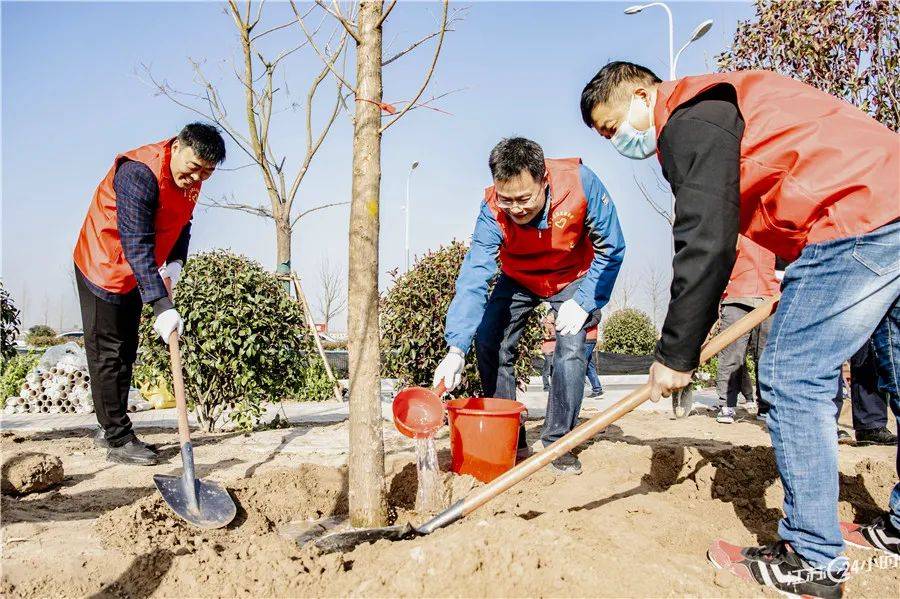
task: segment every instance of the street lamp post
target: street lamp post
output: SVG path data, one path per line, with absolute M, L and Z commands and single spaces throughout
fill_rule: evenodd
M 647 8 L 655 6 L 661 7 L 666 11 L 668 19 L 669 39 L 669 80 L 675 80 L 677 76 L 677 63 L 678 59 L 687 46 L 704 36 L 711 28 L 713 24 L 713 19 L 707 19 L 701 22 L 694 30 L 689 40 L 678 50 L 677 54 L 673 53 L 674 47 L 674 32 L 673 15 L 668 5 L 663 2 L 654 2 L 642 5 L 635 5 L 625 9 L 624 13 L 628 15 L 636 14 Z M 673 194 L 670 208 L 673 221 L 675 214 L 675 199 Z M 674 254 L 674 245 L 672 250 Z
M 414 161 L 411 165 L 410 170 L 408 174 L 406 188 L 405 217 L 405 257 L 406 271 L 408 271 L 410 266 L 410 185 L 412 173 L 419 165 L 419 161 Z
M 623 11 L 628 15 L 636 14 L 647 8 L 655 6 L 661 7 L 666 11 L 668 19 L 669 39 L 669 79 L 674 80 L 677 76 L 676 68 L 678 58 L 686 47 L 691 43 L 699 39 L 709 31 L 713 24 L 711 19 L 704 20 L 694 31 L 690 39 L 680 49 L 676 55 L 674 52 L 674 32 L 673 15 L 668 5 L 663 2 L 654 2 L 646 4 L 628 7 Z

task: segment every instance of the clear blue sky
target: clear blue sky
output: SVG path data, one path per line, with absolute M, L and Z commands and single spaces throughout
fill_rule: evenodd
M 240 50 L 232 22 L 219 2 L 179 3 L 56 3 L 3 1 L 2 7 L 2 278 L 23 310 L 26 325 L 43 322 L 67 328 L 80 323 L 72 276 L 71 251 L 91 195 L 117 152 L 170 136 L 196 115 L 155 94 L 136 71 L 142 62 L 180 89 L 193 90 L 188 57 L 203 60 L 209 77 L 223 84 L 225 99 L 239 126 L 243 99 L 231 73 L 231 60 Z M 465 87 L 437 104 L 452 117 L 428 110 L 415 110 L 386 132 L 383 149 L 381 273 L 403 264 L 403 203 L 409 163 L 422 162 L 412 179 L 412 249 L 416 255 L 471 233 L 484 186 L 490 183 L 486 153 L 502 137 L 518 133 L 541 142 L 548 156 L 580 156 L 605 182 L 617 206 L 628 244 L 625 272 L 634 283 L 649 266 L 669 270 L 669 232 L 666 223 L 646 205 L 634 186 L 634 173 L 655 190 L 656 160 L 639 163 L 620 157 L 607 142 L 582 125 L 577 97 L 586 81 L 608 60 L 625 59 L 644 64 L 667 77 L 667 25 L 664 11 L 655 7 L 633 17 L 622 14 L 630 2 L 531 3 L 525 2 L 450 4 L 469 7 L 464 18 L 447 37 L 431 89 L 434 94 Z M 714 68 L 714 56 L 730 44 L 737 21 L 753 17 L 752 4 L 721 2 L 672 2 L 677 50 L 701 19 L 715 19 L 713 30 L 686 50 L 679 62 L 679 75 L 699 74 Z M 191 252 L 226 246 L 274 267 L 274 235 L 271 222 L 227 210 L 197 209 Z M 295 232 L 292 258 L 312 300 L 319 292 L 317 272 L 323 256 L 346 270 L 349 209 L 342 207 L 309 215 Z M 342 114 L 300 189 L 299 208 L 350 199 L 351 133 L 348 115 Z M 439 13 L 438 3 L 400 2 L 385 26 L 386 57 L 432 29 Z M 412 97 L 431 54 L 430 45 L 385 68 L 385 100 L 394 101 Z M 246 203 L 267 203 L 259 173 L 252 168 L 216 174 L 203 188 L 209 196 L 233 195 Z M 287 110 L 273 120 L 274 144 L 294 163 L 303 155 L 303 112 Z M 288 65 L 283 84 L 301 104 L 317 59 L 301 52 Z M 302 32 L 294 27 L 269 36 L 271 51 L 299 43 Z M 273 2 L 265 6 L 264 20 L 272 25 L 287 21 L 289 6 Z M 232 143 L 226 168 L 247 163 Z

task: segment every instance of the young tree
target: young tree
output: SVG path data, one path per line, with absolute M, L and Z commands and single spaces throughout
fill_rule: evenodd
M 328 258 L 324 257 L 321 262 L 318 275 L 321 288 L 318 298 L 318 312 L 328 330 L 332 319 L 345 310 L 347 306 L 347 297 L 345 292 L 343 271 L 340 266 L 332 266 Z
M 789 2 L 757 0 L 755 19 L 742 22 L 738 25 L 732 47 L 717 57 L 718 66 L 724 70 L 767 69 L 795 78 L 854 104 L 896 132 L 900 126 L 900 102 L 898 98 L 898 74 L 900 67 L 900 6 L 896 1 L 848 0 L 809 0 L 802 2 Z
M 208 78 L 200 61 L 190 59 L 198 89 L 190 93 L 177 90 L 166 81 L 156 79 L 148 67 L 142 68 L 154 88 L 175 103 L 217 124 L 250 160 L 249 166 L 255 166 L 262 178 L 269 204 L 241 202 L 234 198 L 208 199 L 206 205 L 233 210 L 272 220 L 275 229 L 276 271 L 284 276 L 291 272 L 291 240 L 299 221 L 310 213 L 349 202 L 333 202 L 296 210 L 298 193 L 313 160 L 331 129 L 342 106 L 346 106 L 343 79 L 339 73 L 346 48 L 347 33 L 336 27 L 325 40 L 324 64 L 312 78 L 303 100 L 292 97 L 284 75 L 285 62 L 319 36 L 320 26 L 304 42 L 289 38 L 274 58 L 267 57 L 261 41 L 271 35 L 293 26 L 296 20 L 285 15 L 285 22 L 263 28 L 264 1 L 257 2 L 255 13 L 251 3 L 242 11 L 234 0 L 228 0 L 226 11 L 233 21 L 239 37 L 241 68 L 233 71 L 243 91 L 243 106 L 235 105 L 230 111 L 243 116 L 243 128 L 232 123 L 228 103 L 219 88 Z M 273 117 L 288 110 L 295 111 L 303 106 L 305 136 L 302 153 L 291 157 L 276 150 L 272 141 Z M 316 101 L 330 78 L 334 87 L 330 106 L 322 116 L 314 110 Z M 288 290 L 290 282 L 285 278 L 283 283 Z M 284 85 L 276 84 L 280 77 Z
M 617 311 L 633 307 L 634 297 L 640 287 L 639 283 L 632 275 L 631 271 L 627 269 L 623 269 L 617 278 L 609 304 L 611 309 Z
M 652 262 L 645 267 L 643 279 L 644 289 L 647 295 L 650 312 L 650 317 L 656 329 L 659 330 L 662 325 L 660 318 L 660 312 L 665 318 L 665 312 L 668 302 L 668 282 L 670 277 L 668 270 L 663 270 L 656 262 Z
M 398 2 L 393 0 L 387 5 L 380 1 L 359 1 L 355 20 L 344 16 L 336 0 L 329 6 L 322 0 L 316 0 L 317 5 L 339 21 L 356 43 L 356 85 L 345 84 L 355 95 L 353 146 L 352 191 L 349 238 L 348 309 L 348 340 L 350 379 L 350 428 L 349 495 L 350 519 L 353 526 L 383 526 L 387 520 L 380 396 L 378 257 L 382 133 L 412 109 L 429 104 L 432 100 L 419 104 L 433 76 L 448 25 L 448 1 L 444 0 L 439 29 L 389 59 L 384 60 L 382 45 L 383 25 Z M 383 100 L 382 67 L 430 39 L 435 39 L 433 57 L 418 90 L 400 111 Z M 312 46 L 325 64 L 329 65 L 328 56 L 317 48 L 296 5 L 292 0 L 291 5 Z M 385 112 L 386 122 L 381 121 Z

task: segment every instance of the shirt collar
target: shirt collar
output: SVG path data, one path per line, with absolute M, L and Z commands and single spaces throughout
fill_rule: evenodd
M 535 227 L 539 230 L 544 230 L 548 228 L 549 224 L 548 225 L 549 210 L 552 199 L 549 184 L 545 191 L 545 204 L 541 212 L 531 221 L 524 226 L 531 226 Z

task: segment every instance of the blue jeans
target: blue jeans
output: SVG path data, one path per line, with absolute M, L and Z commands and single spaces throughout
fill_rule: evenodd
M 577 279 L 551 298 L 541 298 L 502 273 L 486 305 L 484 316 L 476 332 L 475 341 L 478 368 L 485 397 L 516 399 L 515 357 L 516 347 L 531 314 L 542 301 L 547 301 L 556 312 L 561 304 L 574 296 L 582 279 Z M 584 349 L 586 331 L 599 322 L 600 310 L 592 314 L 579 332 L 571 335 L 557 335 L 547 409 L 541 439 L 545 447 L 565 435 L 575 426 L 583 399 L 586 364 Z
M 835 396 L 841 366 L 872 336 L 884 370 L 892 373 L 892 407 L 898 416 L 896 388 L 900 346 L 898 297 L 900 293 L 900 223 L 892 223 L 866 235 L 809 245 L 787 270 L 782 285 L 782 296 L 760 364 L 760 392 L 770 407 L 767 419 L 777 465 L 785 493 L 784 517 L 779 524 L 779 533 L 803 558 L 817 566 L 840 570 L 847 564 L 840 556 L 844 547 L 838 523 L 838 455 Z M 900 521 L 900 485 L 891 496 L 890 508 L 895 522 Z
M 586 375 L 591 385 L 592 391 L 594 393 L 602 392 L 602 387 L 597 372 L 593 354 L 596 346 L 596 341 L 585 341 L 585 355 L 587 364 Z

